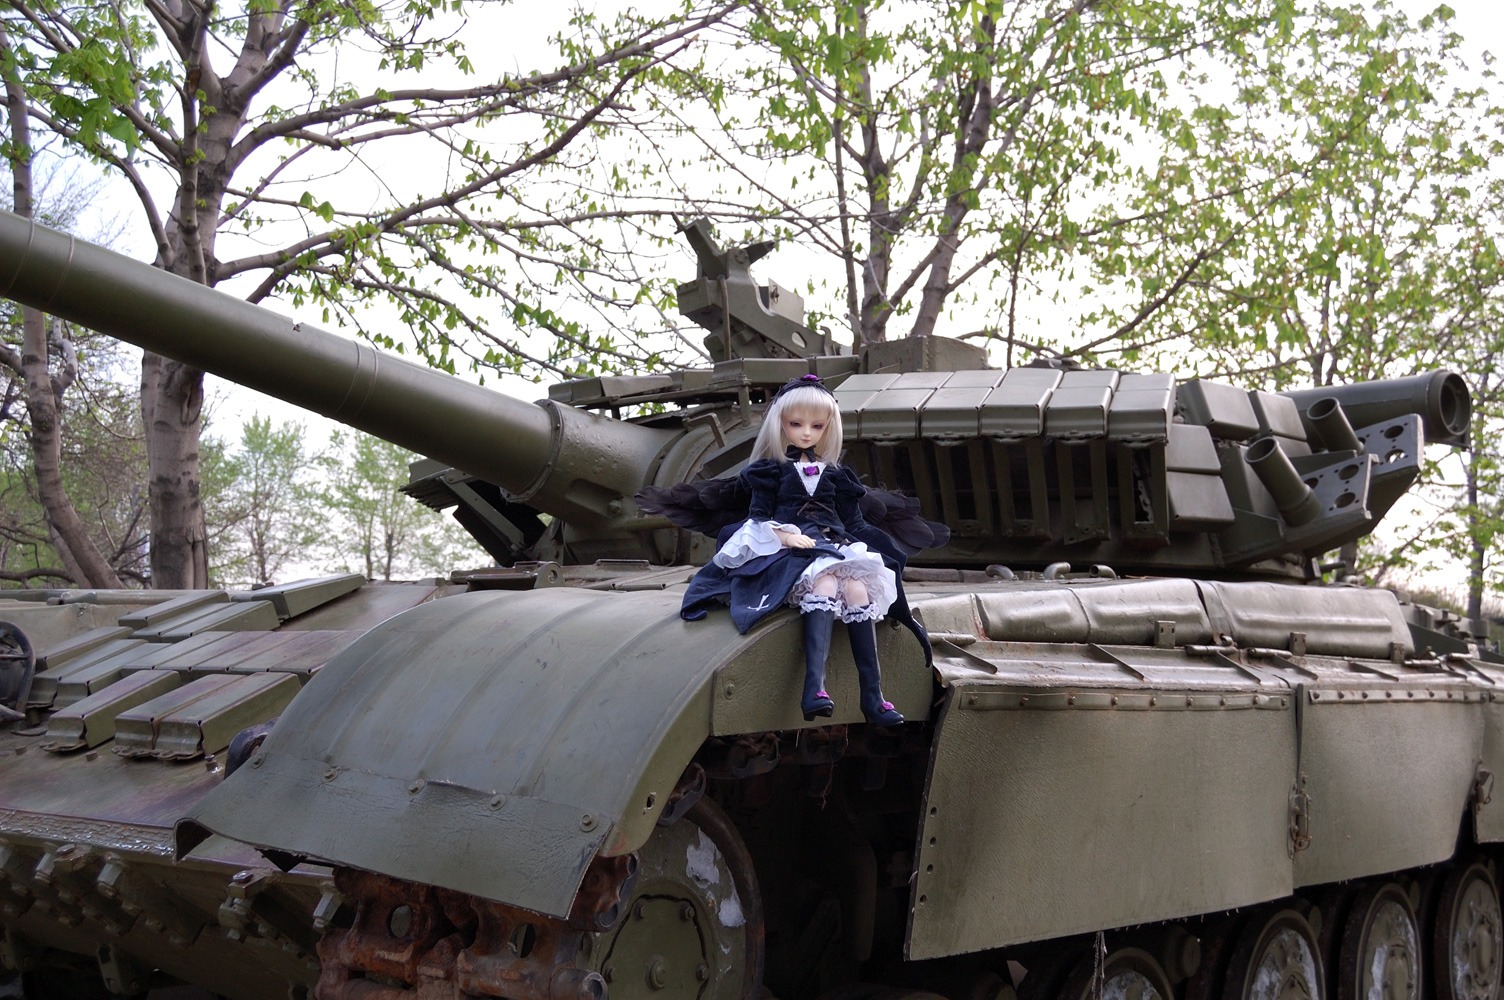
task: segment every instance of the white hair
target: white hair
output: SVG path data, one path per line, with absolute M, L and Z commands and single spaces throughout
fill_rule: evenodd
M 814 449 L 819 460 L 832 465 L 837 464 L 841 451 L 843 439 L 843 429 L 840 410 L 832 394 L 824 389 L 813 385 L 795 387 L 778 396 L 767 409 L 752 451 L 751 460 L 770 458 L 780 461 L 787 461 L 785 452 L 788 442 L 783 439 L 782 426 L 784 414 L 790 411 L 826 421 L 826 429 Z

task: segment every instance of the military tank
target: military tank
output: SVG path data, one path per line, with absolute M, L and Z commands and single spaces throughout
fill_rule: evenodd
M 439 580 L 380 585 L 344 575 L 242 592 L 10 591 L 0 603 L 0 693 L 11 721 L 0 737 L 0 957 L 30 997 L 130 996 L 184 982 L 229 998 L 598 1000 L 643 997 L 805 1000 L 1496 1000 L 1504 952 L 1497 868 L 1504 816 L 1493 778 L 1504 762 L 1504 666 L 1481 625 L 1354 582 L 1326 554 L 1367 534 L 1416 479 L 1425 444 L 1466 445 L 1471 398 L 1455 373 L 1277 394 L 1158 374 L 1039 367 L 993 370 L 975 347 L 934 337 L 844 353 L 803 322 L 799 297 L 750 274 L 767 245 L 722 249 L 703 222 L 686 226 L 699 274 L 679 289 L 680 308 L 707 329 L 713 366 L 683 372 L 567 381 L 531 405 L 398 360 L 8 215 L 0 216 L 0 294 L 275 395 L 425 454 L 407 491 L 420 502 L 454 512 L 496 564 Z M 845 417 L 847 461 L 872 483 L 907 492 L 952 532 L 946 545 L 913 558 L 904 581 L 929 649 L 898 629 L 880 629 L 886 694 L 910 721 L 891 730 L 864 724 L 843 642 L 827 678 L 837 714 L 807 724 L 799 712 L 801 624 L 790 610 L 739 636 L 726 616 L 680 620 L 682 587 L 715 544 L 639 509 L 638 490 L 733 474 L 746 461 L 761 407 L 784 380 L 813 371 L 833 386 Z

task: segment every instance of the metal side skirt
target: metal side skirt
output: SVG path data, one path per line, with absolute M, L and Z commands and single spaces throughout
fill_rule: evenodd
M 565 917 L 591 857 L 629 852 L 644 842 L 676 781 L 711 729 L 709 684 L 719 667 L 757 641 L 759 633 L 740 638 L 725 615 L 698 624 L 679 621 L 677 592 L 609 593 L 552 589 L 544 591 L 470 594 L 416 607 L 373 629 L 326 665 L 287 708 L 263 748 L 177 825 L 177 852 L 183 857 L 212 831 L 278 853 L 366 869 Z

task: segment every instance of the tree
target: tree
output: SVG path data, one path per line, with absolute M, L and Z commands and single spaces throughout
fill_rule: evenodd
M 573 328 L 513 279 L 507 268 L 542 262 L 588 273 L 593 252 L 573 239 L 548 204 L 534 205 L 517 186 L 620 114 L 640 77 L 660 72 L 694 33 L 720 21 L 734 3 L 684 6 L 658 22 L 630 16 L 609 24 L 583 14 L 571 20 L 553 67 L 474 82 L 475 69 L 460 39 L 466 11 L 507 10 L 501 5 L 417 2 L 355 5 L 321 0 L 276 0 L 223 7 L 167 0 L 137 6 L 116 2 L 67 7 L 17 0 L 0 17 L 13 44 L 6 62 L 35 124 L 104 165 L 135 192 L 161 268 L 209 285 L 250 277 L 252 302 L 279 292 L 360 325 L 362 303 L 386 301 L 413 334 L 411 346 L 441 366 L 454 367 L 453 330 L 471 330 L 479 339 L 473 358 L 502 368 L 547 367 L 600 346 L 565 343 L 550 353 L 530 354 L 516 331 L 537 325 L 567 339 Z M 150 468 L 152 580 L 159 587 L 192 587 L 207 583 L 206 529 L 199 498 L 202 373 L 150 354 L 142 365 L 141 397 Z M 487 326 L 456 288 L 505 301 L 510 330 Z M 224 233 L 276 241 L 234 258 L 222 252 Z M 373 85 L 347 78 L 342 61 L 359 64 L 382 82 Z M 426 166 L 405 180 L 389 167 L 405 158 Z M 303 235 L 278 241 L 292 226 Z
M 88 538 L 122 583 L 139 586 L 147 581 L 145 459 L 138 405 L 130 386 L 114 380 L 123 369 L 123 359 L 111 358 L 102 338 L 84 337 L 79 350 L 78 378 L 68 392 L 60 451 L 61 484 Z M 56 551 L 53 533 L 37 486 L 34 454 L 24 407 L 0 407 L 0 580 L 14 585 L 87 587 L 98 585 L 71 575 Z
M 1086 224 L 1111 187 L 1133 188 L 1144 168 L 1134 141 L 1184 124 L 1176 109 L 1181 77 L 1197 60 L 1239 59 L 1271 23 L 1289 19 L 1292 0 L 1254 0 L 1243 4 L 1048 0 L 950 2 L 946 0 L 768 0 L 753 4 L 734 35 L 706 36 L 704 45 L 727 44 L 700 75 L 670 78 L 657 94 L 659 119 L 645 128 L 647 151 L 698 169 L 668 171 L 665 200 L 686 199 L 723 220 L 739 218 L 790 236 L 824 255 L 834 288 L 812 281 L 822 313 L 841 317 L 858 345 L 899 335 L 930 336 L 947 315 L 970 322 L 1009 345 L 1005 361 L 1043 346 L 1025 339 L 1028 313 L 1058 287 L 1061 273 L 1091 257 L 1112 223 Z
M 49 548 L 57 558 L 61 578 L 92 586 L 120 586 L 120 579 L 87 530 L 63 483 L 63 397 L 78 377 L 78 361 L 74 341 L 63 322 L 48 323 L 47 317 L 32 308 L 18 308 L 13 318 L 21 336 L 0 345 L 0 363 L 10 374 L 5 411 L 11 410 L 12 390 L 20 386 L 26 408 L 27 436 L 35 470 L 32 480 L 43 513 Z M 15 71 L 15 61 L 4 25 L 0 23 L 0 76 L 5 84 L 7 136 L 0 146 L 11 173 L 12 206 L 18 214 L 31 219 L 36 211 L 32 165 L 33 149 L 24 93 Z M 66 225 L 80 205 L 80 197 L 61 204 Z
M 397 446 L 363 433 L 335 434 L 327 467 L 328 480 L 321 499 L 333 523 L 327 541 L 340 568 L 363 573 L 368 579 L 381 580 L 445 573 L 468 560 L 474 563 L 480 555 L 478 547 L 457 524 L 399 492 L 408 479 L 408 464 L 418 457 Z
M 206 499 L 212 513 L 211 522 L 218 527 L 212 548 L 215 581 L 227 585 L 263 585 L 277 582 L 283 568 L 314 551 L 324 541 L 325 529 L 313 474 L 317 459 L 303 448 L 303 426 L 297 422 L 275 425 L 270 418 L 255 414 L 243 425 L 238 445 L 214 457 L 220 467 L 212 470 L 208 480 L 222 485 Z
M 1292 43 L 1237 65 L 1223 85 L 1240 95 L 1236 106 L 1211 105 L 1191 90 L 1186 118 L 1216 121 L 1206 146 L 1189 133 L 1168 133 L 1157 149 L 1157 166 L 1129 203 L 1131 217 L 1116 227 L 1110 253 L 1091 261 L 1096 279 L 1121 294 L 1089 319 L 1135 337 L 1134 349 L 1150 360 L 1181 356 L 1188 345 L 1203 353 L 1219 370 L 1285 384 L 1294 381 L 1324 385 L 1494 353 L 1504 262 L 1496 236 L 1504 219 L 1504 179 L 1489 163 L 1503 151 L 1504 111 L 1491 98 L 1492 70 L 1484 70 L 1482 86 L 1460 86 L 1467 73 L 1459 36 L 1445 28 L 1446 7 L 1415 24 L 1381 4 L 1378 13 L 1319 4 L 1292 24 Z M 1168 214 L 1155 210 L 1166 203 L 1195 204 L 1195 212 Z
M 1158 365 L 1196 358 L 1202 374 L 1233 376 L 1254 385 L 1329 384 L 1449 367 L 1465 372 L 1475 389 L 1474 451 L 1467 463 L 1429 472 L 1439 487 L 1452 482 L 1440 511 L 1369 570 L 1408 563 L 1422 546 L 1433 545 L 1469 566 L 1470 614 L 1479 617 L 1492 548 L 1501 523 L 1493 442 L 1504 424 L 1500 386 L 1494 374 L 1504 347 L 1504 177 L 1493 165 L 1504 152 L 1504 114 L 1491 68 L 1471 75 L 1445 7 L 1415 23 L 1381 5 L 1376 12 L 1318 5 L 1291 25 L 1293 47 L 1263 58 L 1262 71 L 1239 63 L 1230 82 L 1241 101 L 1232 108 L 1194 100 L 1187 116 L 1218 123 L 1209 148 L 1167 135 L 1149 181 L 1129 203 L 1132 219 L 1115 229 L 1116 253 L 1093 260 L 1094 275 L 1120 294 L 1089 319 L 1130 337 L 1117 342 L 1126 354 Z M 1194 213 L 1166 214 L 1155 210 L 1166 202 L 1197 205 Z M 1224 248 L 1213 256 L 1200 253 L 1206 245 Z

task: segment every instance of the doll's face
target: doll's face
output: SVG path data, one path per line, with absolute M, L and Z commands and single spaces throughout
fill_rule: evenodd
M 828 417 L 824 414 L 817 411 L 805 411 L 790 409 L 782 414 L 782 430 L 785 441 L 801 449 L 814 449 L 823 437 L 829 424 Z

